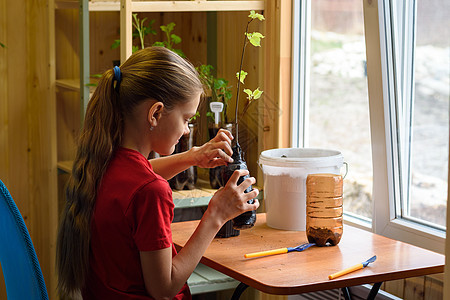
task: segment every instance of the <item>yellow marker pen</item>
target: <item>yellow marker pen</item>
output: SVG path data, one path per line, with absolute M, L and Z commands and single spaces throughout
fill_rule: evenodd
M 281 248 L 277 249 L 264 251 L 251 253 L 247 254 L 244 255 L 245 258 L 251 258 L 265 256 L 278 254 L 289 253 L 287 252 L 297 251 L 299 252 L 305 250 L 314 245 L 316 244 L 314 243 L 306 243 L 295 247 Z
M 373 262 L 375 261 L 377 257 L 375 256 L 374 256 L 362 263 L 357 264 L 351 267 L 347 268 L 343 270 L 330 275 L 328 277 L 330 280 L 347 274 L 363 268 L 367 266 L 368 264 Z

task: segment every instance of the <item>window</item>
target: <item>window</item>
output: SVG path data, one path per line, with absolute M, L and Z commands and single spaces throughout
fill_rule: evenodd
M 308 63 L 301 78 L 305 78 L 308 83 L 304 87 L 309 93 L 302 99 L 306 104 L 303 117 L 306 121 L 297 145 L 313 148 L 334 149 L 342 152 L 345 161 L 348 165 L 348 171 L 344 179 L 344 188 L 345 192 L 344 205 L 345 213 L 369 222 L 372 216 L 372 164 L 367 84 L 366 59 L 362 2 L 358 0 L 335 1 L 331 0 L 316 0 L 314 1 L 303 1 L 304 5 L 303 12 L 306 20 L 303 25 L 311 29 L 299 34 L 305 36 L 301 39 L 308 49 L 304 55 Z
M 449 147 L 449 71 L 450 61 L 449 34 L 450 22 L 447 15 L 450 5 L 445 1 L 407 1 L 395 0 L 363 1 L 353 0 L 339 1 L 339 5 L 327 0 L 307 1 L 296 0 L 295 5 L 295 27 L 299 38 L 295 39 L 294 82 L 298 82 L 298 86 L 294 86 L 293 146 L 336 148 L 341 151 L 349 165 L 349 171 L 344 184 L 344 197 L 348 198 L 348 184 L 364 185 L 366 189 L 372 183 L 371 193 L 357 194 L 350 193 L 350 204 L 344 203 L 345 217 L 356 216 L 365 219 L 372 219 L 372 226 L 375 232 L 440 252 L 444 252 L 445 224 Z M 355 208 L 357 203 L 374 209 L 369 211 L 362 211 Z M 360 76 L 358 63 L 362 58 L 365 78 Z M 322 18 L 334 25 L 324 27 Z M 370 198 L 373 205 L 363 197 Z M 340 68 L 335 67 L 344 61 Z M 364 60 L 367 56 L 367 66 Z
M 395 26 L 393 33 L 394 41 L 398 46 L 395 63 L 398 74 L 397 78 L 399 90 L 397 94 L 397 123 L 401 128 L 398 144 L 400 159 L 402 165 L 400 177 L 402 181 L 402 196 L 399 207 L 396 207 L 397 216 L 445 230 L 446 214 L 448 163 L 449 103 L 450 70 L 449 31 L 448 13 L 450 6 L 447 2 L 418 0 L 409 2 L 397 1 L 390 6 Z M 446 9 L 441 5 L 448 5 Z

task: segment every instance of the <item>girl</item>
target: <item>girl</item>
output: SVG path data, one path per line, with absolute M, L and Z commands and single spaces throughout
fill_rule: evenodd
M 256 197 L 258 193 L 256 189 L 245 195 L 244 190 L 256 182 L 254 178 L 249 178 L 237 186 L 238 177 L 246 175 L 249 171 L 237 170 L 225 187 L 215 193 L 197 228 L 183 249 L 177 254 L 171 240 L 171 224 L 174 206 L 170 187 L 166 180 L 193 165 L 204 167 L 213 167 L 231 162 L 231 133 L 221 130 L 214 139 L 202 146 L 193 148 L 187 152 L 148 161 L 147 158 L 152 150 L 163 155 L 171 154 L 180 137 L 189 132 L 188 121 L 196 112 L 202 90 L 202 86 L 195 69 L 190 63 L 165 48 L 151 47 L 134 53 L 122 66 L 105 72 L 87 108 L 85 121 L 81 134 L 71 177 L 66 190 L 67 200 L 59 230 L 57 248 L 58 289 L 61 293 L 71 294 L 81 291 L 84 299 L 187 299 L 191 297 L 186 282 L 217 232 L 226 221 L 246 211 L 257 209 L 260 203 L 248 204 L 247 201 Z

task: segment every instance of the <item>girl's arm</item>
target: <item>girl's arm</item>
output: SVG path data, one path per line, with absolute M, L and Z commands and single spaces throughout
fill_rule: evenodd
M 148 293 L 156 299 L 172 299 L 181 289 L 184 284 L 192 273 L 199 262 L 202 256 L 220 228 L 224 225 L 226 221 L 235 217 L 246 211 L 255 210 L 259 207 L 259 203 L 256 198 L 254 204 L 248 204 L 247 201 L 256 197 L 259 192 L 255 188 L 252 192 L 244 193 L 245 189 L 257 181 L 252 177 L 248 178 L 238 186 L 237 182 L 240 176 L 245 176 L 249 172 L 246 170 L 237 170 L 233 174 L 226 186 L 218 191 L 212 198 L 209 205 L 198 226 L 195 231 L 181 251 L 176 256 L 172 258 L 172 249 L 168 248 L 156 251 L 140 252 L 141 262 L 144 280 Z
M 230 145 L 233 138 L 229 131 L 221 129 L 213 139 L 199 147 L 194 147 L 185 152 L 150 160 L 154 171 L 167 180 L 170 179 L 176 175 L 192 166 L 196 166 L 204 168 L 210 168 L 220 166 L 232 161 L 231 157 L 232 153 Z

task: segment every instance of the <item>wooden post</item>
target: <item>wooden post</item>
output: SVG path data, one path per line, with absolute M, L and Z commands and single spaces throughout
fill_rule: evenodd
M 265 72 L 264 84 L 264 106 L 263 147 L 266 149 L 290 146 L 291 100 L 291 67 L 292 63 L 291 44 L 292 33 L 291 25 L 292 0 L 278 1 L 266 1 L 265 18 L 266 47 L 264 47 L 266 63 L 265 68 L 271 72 Z
M 89 61 L 90 63 L 89 54 L 89 0 L 80 0 L 79 16 L 80 48 L 80 118 L 81 124 L 83 124 L 85 112 L 89 101 L 89 86 L 90 76 Z
M 54 0 L 46 1 L 0 1 L 0 40 L 8 48 L 0 48 L 0 177 L 7 186 L 24 219 L 38 257 L 50 298 L 56 300 L 56 278 L 54 274 L 54 256 L 57 222 L 56 201 L 56 172 L 55 113 L 54 63 L 53 40 Z M 0 299 L 4 294 L 4 289 L 0 287 Z
M 128 57 L 132 55 L 132 17 L 131 0 L 121 0 L 120 19 L 120 38 L 121 42 L 120 45 L 120 52 L 121 64 L 125 62 Z

